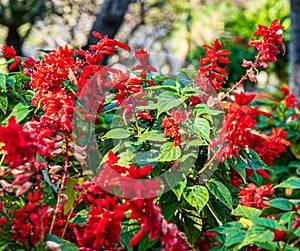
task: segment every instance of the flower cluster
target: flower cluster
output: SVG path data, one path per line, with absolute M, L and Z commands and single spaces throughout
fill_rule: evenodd
M 276 19 L 270 27 L 260 26 L 253 36 L 263 36 L 263 41 L 256 40 L 251 43 L 259 52 L 254 63 L 244 60 L 243 65 L 247 71 L 240 81 L 227 90 L 222 88 L 227 76 L 225 65 L 230 63 L 228 59 L 229 53 L 217 39 L 211 46 L 205 45 L 206 55 L 201 59 L 194 83 L 182 84 L 179 78 L 175 81 L 164 76 L 153 77 L 150 73 L 159 71 L 150 63 L 150 55 L 144 48 L 134 53 L 138 63 L 126 72 L 109 66 L 102 66 L 100 61 L 116 52 L 118 48 L 129 50 L 127 45 L 94 32 L 99 41 L 86 51 L 73 49 L 66 45 L 47 53 L 38 60 L 27 58 L 23 61 L 18 57 L 12 47 L 3 47 L 3 55 L 10 59 L 10 70 L 19 65 L 27 83 L 17 82 L 33 96 L 32 100 L 25 98 L 30 110 L 27 117 L 9 116 L 6 126 L 0 126 L 1 151 L 0 185 L 0 234 L 11 239 L 5 248 L 14 250 L 24 245 L 28 251 L 37 247 L 60 251 L 61 243 L 47 239 L 54 237 L 62 243 L 67 239 L 71 249 L 77 247 L 82 251 L 103 250 L 124 250 L 126 246 L 135 249 L 144 242 L 164 251 L 207 250 L 223 244 L 217 233 L 231 224 L 223 224 L 236 217 L 228 212 L 238 204 L 262 210 L 276 194 L 270 183 L 258 187 L 255 183 L 254 173 L 266 179 L 270 178 L 262 161 L 271 166 L 290 144 L 285 138 L 289 135 L 281 128 L 273 128 L 264 133 L 257 129 L 257 118 L 271 118 L 271 114 L 250 105 L 256 95 L 235 91 L 247 79 L 254 81 L 256 67 L 267 67 L 267 62 L 274 62 L 282 44 L 282 27 Z M 171 164 L 177 171 L 183 162 L 188 163 L 188 173 L 179 184 L 175 184 L 181 173 L 174 172 L 175 177 L 162 175 L 170 170 Z M 219 131 L 212 127 L 214 119 L 221 113 L 212 111 L 217 105 L 225 110 L 223 126 Z M 286 96 L 283 104 L 297 112 L 295 96 L 286 88 L 281 88 Z M 286 241 L 288 232 L 284 229 L 276 229 L 273 241 Z M 227 169 L 210 169 L 212 163 L 217 155 Z M 295 213 L 289 228 L 290 233 L 300 225 L 299 215 Z M 200 185 L 202 172 L 215 171 L 206 183 Z M 250 164 L 245 167 L 239 163 L 233 166 L 237 157 Z M 249 244 L 244 250 L 260 250 L 256 245 Z M 162 107 L 172 97 L 180 99 Z M 221 145 L 220 150 L 212 154 L 214 145 Z M 237 197 L 232 185 L 241 190 Z M 19 81 L 17 73 L 8 78 Z M 209 144 L 210 135 L 219 136 Z M 91 144 L 90 139 L 96 138 L 98 145 Z M 111 120 L 117 128 L 113 133 Z M 248 184 L 241 186 L 242 177 Z M 239 230 L 239 234 L 246 232 L 245 227 Z M 100 154 L 103 158 L 100 164 L 97 158 Z M 211 229 L 215 224 L 220 224 L 219 228 Z M 196 139 L 188 142 L 186 136 Z M 6 92 L 14 91 L 11 85 Z M 123 141 L 114 146 L 115 140 Z M 225 186 L 221 183 L 230 179 Z M 146 99 L 154 97 L 151 103 Z M 300 208 L 294 205 L 292 211 Z M 120 110 L 121 116 L 114 114 Z M 73 134 L 76 130 L 76 139 Z
M 263 37 L 263 41 L 259 40 L 253 40 L 250 45 L 255 47 L 258 51 L 255 62 L 248 61 L 244 59 L 242 66 L 246 68 L 247 72 L 246 78 L 243 79 L 243 81 L 248 78 L 251 82 L 256 82 L 255 68 L 260 67 L 267 68 L 269 67 L 268 62 L 274 62 L 278 59 L 276 57 L 279 52 L 279 47 L 282 46 L 284 52 L 285 50 L 282 39 L 283 31 L 283 26 L 281 26 L 278 19 L 276 19 L 271 23 L 270 27 L 264 26 L 262 25 L 258 25 L 258 30 L 252 35 L 258 37 Z
M 220 159 L 222 162 L 226 158 L 239 157 L 239 150 L 248 147 L 254 150 L 266 164 L 271 165 L 274 158 L 278 158 L 280 152 L 286 152 L 286 147 L 291 144 L 285 139 L 287 135 L 282 128 L 272 130 L 272 133 L 268 134 L 258 133 L 253 133 L 252 130 L 255 130 L 257 122 L 255 119 L 258 115 L 266 116 L 270 117 L 271 115 L 258 109 L 247 106 L 255 98 L 255 94 L 246 94 L 242 92 L 234 95 L 235 99 L 232 103 L 225 103 L 224 107 L 227 112 L 224 120 L 222 129 L 218 139 L 212 144 L 219 144 L 224 141 L 225 145 L 219 152 Z
M 245 206 L 261 209 L 269 206 L 264 202 L 271 200 L 273 198 L 271 197 L 266 197 L 266 195 L 270 195 L 274 193 L 275 191 L 271 188 L 271 184 L 270 183 L 259 187 L 252 183 L 248 183 L 248 188 L 241 188 L 241 192 L 239 193 L 240 203 L 241 204 Z
M 220 50 L 224 45 L 217 40 L 211 45 L 213 46 L 203 45 L 203 47 L 206 51 L 205 57 L 200 59 L 200 67 L 198 68 L 197 75 L 195 82 L 200 84 L 200 89 L 205 91 L 212 86 L 217 89 L 222 89 L 222 85 L 225 81 L 225 77 L 228 75 L 225 67 L 222 67 L 222 65 L 231 63 L 228 59 L 230 52 L 227 50 Z M 207 85 L 206 81 L 210 82 Z

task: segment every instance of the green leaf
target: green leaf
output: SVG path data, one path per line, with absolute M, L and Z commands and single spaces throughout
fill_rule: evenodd
M 14 78 L 10 76 L 8 76 L 6 80 L 7 84 L 13 89 L 15 89 L 15 86 L 16 82 L 15 78 Z
M 273 187 L 276 189 L 277 188 L 285 188 L 300 189 L 300 179 L 297 177 L 292 177 L 287 180 Z
M 263 227 L 274 229 L 281 229 L 280 225 L 279 224 L 276 220 L 272 219 L 265 218 L 249 217 L 250 220 L 258 225 L 262 226 Z
M 2 123 L 2 124 L 6 124 L 8 120 L 11 116 L 14 116 L 16 119 L 17 123 L 19 123 L 26 118 L 29 113 L 33 110 L 31 107 L 31 106 L 23 104 L 24 103 L 18 103 L 13 109 L 11 113 Z
M 70 218 L 70 223 L 75 224 L 77 224 L 83 226 L 85 225 L 88 219 L 87 214 L 88 216 L 88 212 L 92 209 L 90 208 L 86 208 L 88 209 L 84 209 L 77 213 L 75 217 L 71 219 Z
M 118 164 L 122 166 L 129 166 L 127 165 L 131 164 L 132 159 L 135 157 L 135 154 L 132 152 L 128 150 L 127 150 L 123 152 L 118 155 L 119 159 Z
M 151 241 L 149 239 L 149 235 L 147 232 L 142 238 L 139 243 L 139 246 L 138 251 L 144 251 L 148 250 L 158 242 L 159 238 L 158 236 L 155 240 Z
M 194 211 L 186 209 L 183 209 L 182 212 L 182 217 L 184 221 L 184 231 L 186 234 L 190 243 L 194 244 L 198 241 L 200 236 L 201 236 L 202 226 L 203 225 L 202 220 L 199 214 Z
M 141 134 L 139 138 L 140 140 L 145 141 L 149 140 L 150 141 L 161 142 L 165 142 L 167 140 L 166 136 L 164 136 L 163 132 L 156 130 L 150 130 L 152 131 L 147 131 Z
M 66 190 L 63 192 L 68 196 L 68 200 L 64 207 L 64 214 L 66 214 L 70 211 L 73 206 L 76 196 L 75 186 L 77 182 L 77 179 L 69 177 L 68 181 L 66 185 Z
M 229 233 L 226 233 L 226 239 L 225 244 L 224 242 L 225 247 L 229 247 L 235 244 L 241 243 L 244 239 L 246 235 L 246 231 L 244 230 L 236 230 Z
M 120 236 L 121 239 L 125 246 L 126 246 L 127 250 L 132 250 L 132 247 L 129 247 L 129 243 L 133 236 L 140 230 L 140 226 L 136 224 L 136 220 L 126 220 L 122 222 L 122 230 Z
M 0 108 L 5 115 L 7 110 L 8 104 L 8 98 L 6 94 L 2 92 L 0 92 Z
M 240 154 L 246 159 L 251 169 L 252 168 L 253 170 L 262 169 L 269 169 L 269 168 L 260 158 L 256 152 L 249 148 L 241 150 L 240 149 Z
M 79 248 L 75 245 L 70 242 L 60 238 L 57 236 L 52 234 L 48 234 L 47 232 L 45 239 L 45 241 L 51 241 L 55 242 L 59 244 L 61 244 L 61 251 L 79 251 Z
M 166 173 L 166 181 L 168 185 L 169 185 L 179 201 L 180 201 L 181 197 L 182 194 L 187 184 L 187 180 L 185 176 L 185 175 L 180 172 L 173 172 L 169 173 Z
M 235 170 L 242 178 L 245 184 L 246 182 L 246 169 L 245 164 L 241 158 L 237 158 L 233 156 L 232 159 L 226 158 L 224 162 L 227 166 Z
M 179 72 L 177 77 L 178 81 L 179 82 L 181 87 L 184 87 L 189 85 L 193 83 L 194 81 L 194 79 L 190 75 L 183 72 Z
M 196 118 L 194 122 L 194 132 L 199 136 L 203 138 L 207 141 L 209 142 L 210 140 L 210 125 L 208 121 L 206 119 L 202 118 Z
M 172 94 L 168 92 L 162 92 L 158 97 L 158 116 L 162 113 L 166 112 L 173 108 L 177 107 L 185 101 L 185 97 L 177 98 Z
M 158 160 L 161 162 L 170 162 L 178 159 L 181 155 L 181 150 L 179 146 L 175 147 L 173 142 L 168 142 L 164 144 L 163 144 L 160 149 L 161 154 L 160 155 Z
M 176 196 L 173 191 L 169 191 L 165 193 L 160 197 L 159 202 L 159 204 L 161 208 L 162 212 L 162 214 L 166 220 L 171 220 L 171 219 L 174 215 L 178 209 L 181 203 L 182 202 L 178 201 Z
M 226 223 L 221 226 L 219 226 L 211 230 L 211 232 L 216 232 L 222 234 L 224 234 L 234 232 L 238 230 L 241 230 L 243 228 L 243 224 L 239 222 L 228 222 L 230 223 Z
M 203 208 L 207 203 L 209 199 L 209 193 L 205 186 L 195 185 L 196 186 L 188 187 L 186 188 L 183 193 L 183 196 L 188 203 L 192 206 L 196 208 L 197 212 L 200 213 Z
M 6 91 L 6 75 L 4 74 L 0 74 L 0 88 L 5 91 Z
M 108 138 L 115 139 L 124 139 L 129 137 L 130 135 L 128 131 L 126 129 L 122 128 L 116 128 L 112 129 L 106 133 L 103 137 L 103 138 L 110 139 Z
M 269 201 L 264 202 L 272 207 L 280 209 L 286 211 L 292 210 L 293 204 L 288 200 L 284 198 L 276 198 Z
M 170 91 L 176 93 L 178 93 L 178 88 L 176 86 L 166 85 L 161 86 L 157 85 L 158 86 L 153 86 L 145 88 L 145 90 L 163 90 Z M 175 81 L 174 83 L 176 84 Z
M 209 191 L 220 201 L 230 209 L 232 209 L 232 199 L 231 194 L 227 187 L 226 186 L 222 184 L 222 182 L 215 180 L 210 180 L 206 182 L 206 185 Z
M 185 150 L 187 150 L 192 147 L 196 147 L 198 148 L 200 146 L 206 146 L 209 144 L 204 140 L 193 140 L 191 141 L 186 145 Z
M 259 217 L 259 216 L 261 212 L 260 210 L 255 208 L 239 205 L 238 204 L 237 208 L 232 211 L 232 214 L 236 216 L 240 216 L 248 218 L 251 217 Z
M 272 241 L 274 237 L 274 233 L 271 231 L 265 228 L 254 224 L 249 228 L 243 241 L 239 246 L 239 250 L 240 249 L 245 246 L 247 246 L 251 244 L 261 243 L 272 242 Z

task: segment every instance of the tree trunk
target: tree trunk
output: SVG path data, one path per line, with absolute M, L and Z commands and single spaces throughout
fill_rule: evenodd
M 6 40 L 6 45 L 11 46 L 13 46 L 18 56 L 22 56 L 22 41 L 20 36 L 18 32 L 16 27 L 12 26 L 8 27 L 8 34 Z
M 299 109 L 300 107 L 300 0 L 290 0 L 291 10 L 290 12 L 291 24 L 290 40 L 289 47 L 290 72 L 289 79 L 289 86 L 292 93 L 294 93 L 298 101 L 297 106 Z
M 98 42 L 98 39 L 92 35 L 92 31 L 96 31 L 103 35 L 108 35 L 108 37 L 113 39 L 117 33 L 124 19 L 126 12 L 131 0 L 105 0 L 101 7 L 100 12 L 96 15 L 96 19 L 91 30 L 89 35 L 87 44 L 82 48 L 86 50 L 90 45 Z M 106 64 L 108 58 L 105 58 L 100 64 Z

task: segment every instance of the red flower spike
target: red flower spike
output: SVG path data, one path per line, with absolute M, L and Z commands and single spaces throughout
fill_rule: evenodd
M 200 58 L 200 66 L 198 69 L 196 78 L 195 82 L 198 83 L 201 90 L 206 91 L 206 81 L 202 82 L 202 78 L 209 81 L 209 83 L 217 89 L 222 89 L 222 84 L 224 83 L 225 79 L 224 79 L 227 75 L 226 68 L 217 64 L 229 64 L 228 55 L 231 53 L 227 50 L 220 50 L 224 45 L 217 40 L 211 45 L 213 46 L 203 45 L 203 47 L 206 51 L 206 54 L 204 58 Z M 201 86 L 204 82 L 205 86 Z

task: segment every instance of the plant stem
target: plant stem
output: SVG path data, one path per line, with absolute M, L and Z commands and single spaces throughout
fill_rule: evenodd
M 59 209 L 60 199 L 63 189 L 65 185 L 66 177 L 67 179 L 68 167 L 68 163 L 69 159 L 68 154 L 68 147 L 69 149 L 68 142 L 68 138 L 67 136 L 65 137 L 66 141 L 66 151 L 65 158 L 64 173 L 62 177 L 61 185 L 60 186 L 57 201 L 55 211 L 51 225 L 49 232 L 50 235 L 53 229 L 54 225 Z
M 0 167 L 1 167 L 5 159 L 5 153 L 3 153 L 3 154 L 0 161 Z
M 209 204 L 207 204 L 207 206 L 209 210 L 212 214 L 216 220 L 219 225 L 220 226 L 224 225 L 223 224 L 218 218 L 214 212 L 213 211 Z

